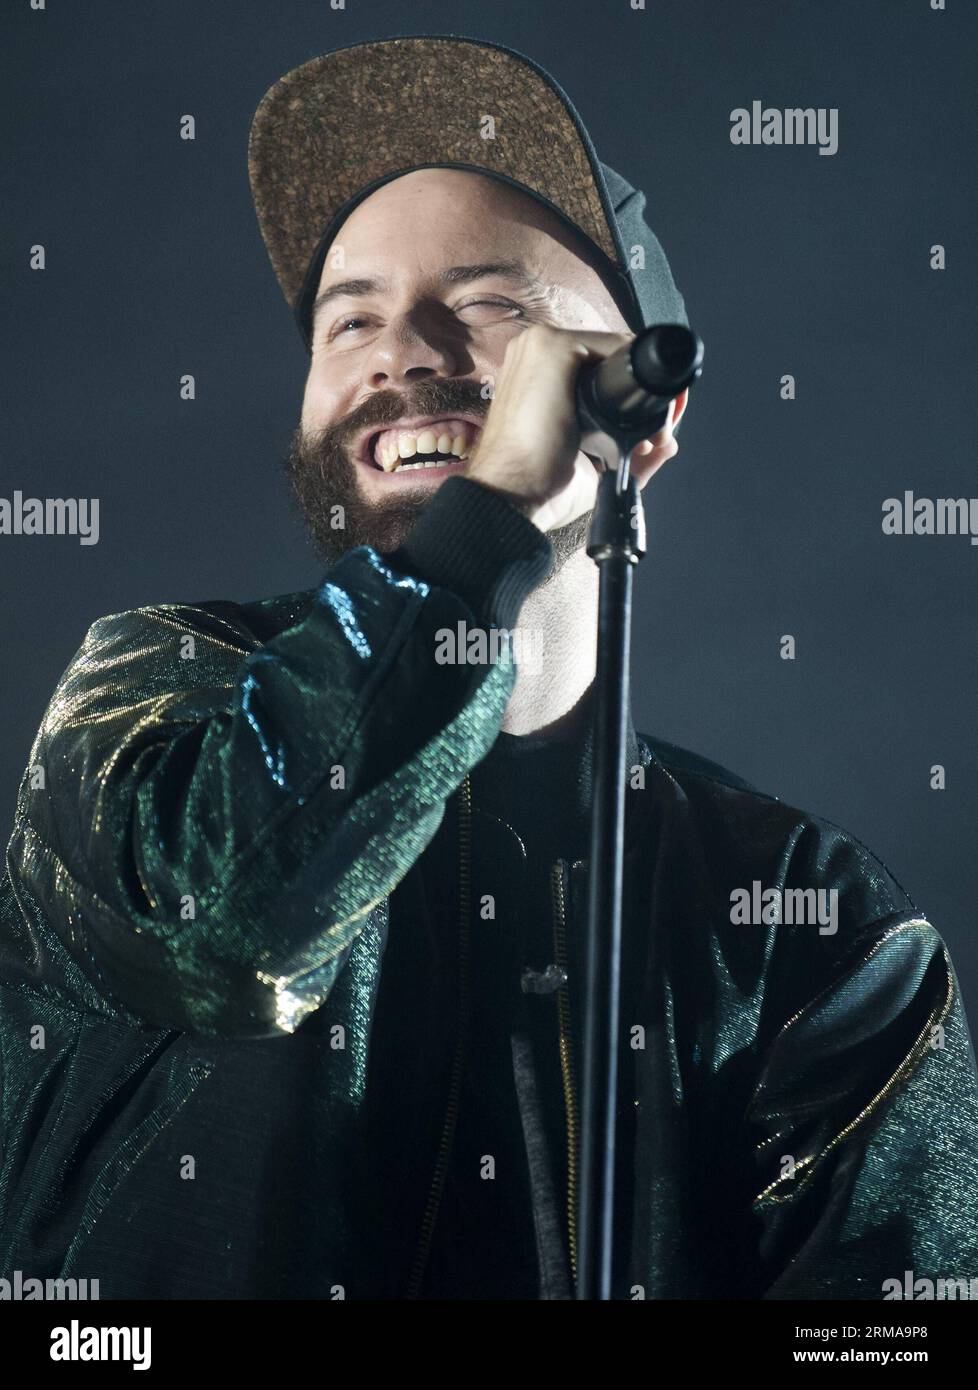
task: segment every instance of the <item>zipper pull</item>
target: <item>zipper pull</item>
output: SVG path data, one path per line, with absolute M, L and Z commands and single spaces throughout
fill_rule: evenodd
M 524 969 L 521 978 L 521 989 L 524 994 L 535 994 L 542 995 L 551 994 L 565 986 L 569 980 L 566 970 L 558 964 L 550 964 L 542 972 L 529 968 Z

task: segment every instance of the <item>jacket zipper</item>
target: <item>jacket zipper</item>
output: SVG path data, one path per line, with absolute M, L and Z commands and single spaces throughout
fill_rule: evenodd
M 579 1121 L 574 1049 L 571 1030 L 570 992 L 566 983 L 556 991 L 559 1033 L 559 1051 L 565 1106 L 567 1137 L 567 1223 L 569 1252 L 573 1277 L 577 1278 L 577 1220 Z M 559 859 L 551 868 L 551 892 L 556 963 L 567 978 L 568 966 L 566 943 L 566 903 L 564 887 L 564 863 Z
M 457 1042 L 450 1076 L 448 1100 L 436 1162 L 406 1293 L 407 1299 L 417 1299 L 420 1293 L 454 1143 L 467 1048 L 471 979 L 471 873 L 472 795 L 470 774 L 466 774 L 460 786 L 459 813 L 459 928 L 458 952 L 459 970 Z M 567 1223 L 569 1251 L 573 1277 L 577 1272 L 577 1201 L 579 1129 L 577 1090 L 568 987 L 566 983 L 556 991 L 558 1016 L 560 1064 L 565 1105 L 567 1137 Z M 567 974 L 566 919 L 563 861 L 559 860 L 551 868 L 551 895 L 555 957 L 558 967 Z
M 458 1012 L 456 1047 L 450 1076 L 447 1107 L 432 1181 L 427 1200 L 418 1243 L 408 1282 L 406 1295 L 407 1299 L 417 1299 L 420 1293 L 440 1204 L 454 1144 L 467 1048 L 471 977 L 471 870 L 472 798 L 471 777 L 467 772 L 459 788 L 459 861 Z

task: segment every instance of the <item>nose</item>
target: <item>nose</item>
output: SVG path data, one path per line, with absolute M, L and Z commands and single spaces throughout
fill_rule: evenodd
M 429 320 L 423 324 L 407 313 L 389 323 L 375 341 L 366 367 L 368 384 L 375 389 L 406 384 L 431 376 L 449 377 L 459 374 L 459 355 L 442 330 Z

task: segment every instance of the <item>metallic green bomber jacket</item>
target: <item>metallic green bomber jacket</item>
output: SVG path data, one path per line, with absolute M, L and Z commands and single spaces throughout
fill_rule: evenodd
M 371 1045 L 393 900 L 447 812 L 459 820 L 460 884 L 465 882 L 467 774 L 493 747 L 516 674 L 510 656 L 481 666 L 432 664 L 437 632 L 461 622 L 511 621 L 546 560 L 536 528 L 477 485 L 461 478 L 443 484 L 408 544 L 385 558 L 365 546 L 346 554 L 315 591 L 253 603 L 162 604 L 97 620 L 52 696 L 22 781 L 0 898 L 0 1278 L 99 1278 L 102 1298 L 408 1298 L 418 1290 L 451 1124 L 468 906 L 461 893 L 456 958 L 428 960 L 420 929 L 406 1007 L 416 1011 L 425 1070 L 405 1064 L 401 1108 L 372 1094 Z M 845 831 L 760 793 L 714 764 L 640 734 L 642 773 L 629 790 L 615 1291 L 618 1298 L 883 1298 L 896 1280 L 978 1280 L 978 1106 L 974 1058 L 955 977 L 941 939 L 882 865 Z M 839 927 L 732 922 L 731 893 L 754 886 L 837 890 Z M 558 861 L 553 870 L 555 911 L 573 963 L 584 939 L 588 863 Z M 579 973 L 571 967 L 556 1046 L 569 1058 L 580 1029 Z M 576 1077 L 565 1073 L 569 1153 L 577 1144 Z M 576 1195 L 569 1183 L 566 1218 L 573 1246 Z

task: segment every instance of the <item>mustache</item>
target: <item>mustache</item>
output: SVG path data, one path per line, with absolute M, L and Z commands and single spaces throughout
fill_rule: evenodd
M 362 431 L 374 428 L 381 429 L 394 425 L 400 418 L 418 415 L 447 416 L 463 413 L 485 418 L 492 400 L 484 395 L 485 386 L 468 378 L 428 378 L 403 391 L 391 388 L 378 390 L 359 404 L 341 420 L 326 426 L 313 437 L 313 448 L 317 445 L 345 449 Z
M 295 428 L 283 466 L 293 498 L 321 560 L 330 566 L 355 547 L 368 545 L 385 554 L 399 546 L 428 503 L 428 497 L 411 489 L 396 489 L 392 495 L 368 502 L 360 493 L 355 460 L 348 446 L 360 432 L 392 426 L 401 418 L 414 416 L 447 417 L 463 413 L 481 421 L 489 412 L 491 397 L 483 383 L 467 378 L 428 377 L 405 389 L 378 389 L 342 418 L 316 431 L 304 431 L 301 423 Z M 590 511 L 574 521 L 547 533 L 554 548 L 554 561 L 545 583 L 555 578 L 567 560 L 587 545 L 592 515 Z M 337 529 L 335 515 L 337 508 L 345 520 Z

